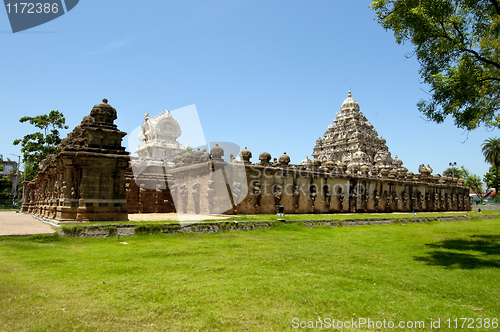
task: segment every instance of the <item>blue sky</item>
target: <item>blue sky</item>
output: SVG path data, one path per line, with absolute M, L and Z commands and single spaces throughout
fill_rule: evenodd
M 485 138 L 498 136 L 498 130 L 490 131 L 483 128 L 467 133 L 455 127 L 452 118 L 440 125 L 423 120 L 415 104 L 426 95 L 426 86 L 420 83 L 418 60 L 404 56 L 412 51 L 411 45 L 397 45 L 391 32 L 387 32 L 374 21 L 374 12 L 368 8 L 370 1 L 296 0 L 130 1 L 82 1 L 73 10 L 55 20 L 29 30 L 13 34 L 5 11 L 0 10 L 0 38 L 2 57 L 0 63 L 1 155 L 18 160 L 9 153 L 20 154 L 19 147 L 11 145 L 12 141 L 32 131 L 31 125 L 18 123 L 20 117 L 49 113 L 53 109 L 63 112 L 71 129 L 105 97 L 118 111 L 118 128 L 129 133 L 141 125 L 146 111 L 153 116 L 164 111 L 195 105 L 207 142 L 229 141 L 253 151 L 253 161 L 258 161 L 258 154 L 265 151 L 278 158 L 285 150 L 295 164 L 311 154 L 316 141 L 335 117 L 349 89 L 368 119 L 385 139 L 393 156 L 398 155 L 410 171 L 417 172 L 419 164 L 430 164 L 436 173 L 441 173 L 452 160 L 482 176 L 489 169 L 479 149 Z

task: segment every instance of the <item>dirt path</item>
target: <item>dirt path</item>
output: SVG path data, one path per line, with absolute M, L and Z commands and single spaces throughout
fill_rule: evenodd
M 44 234 L 51 234 L 56 230 L 53 227 L 40 221 L 29 214 L 12 212 L 13 211 L 0 211 L 0 236 L 9 235 L 17 235 L 21 236 L 25 235 Z

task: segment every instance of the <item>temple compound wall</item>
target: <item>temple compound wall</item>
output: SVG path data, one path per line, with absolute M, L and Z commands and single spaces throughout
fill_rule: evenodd
M 270 155 L 266 153 L 261 154 L 261 163 L 250 163 L 248 156 L 252 153 L 246 149 L 240 153 L 245 161 L 236 161 L 229 163 L 213 158 L 209 164 L 182 165 L 173 169 L 184 188 L 181 194 L 176 187 L 172 192 L 181 197 L 176 206 L 182 206 L 179 213 L 206 213 L 207 206 L 210 213 L 243 214 L 276 214 L 279 210 L 279 206 L 283 206 L 283 213 L 294 214 L 377 212 L 465 211 L 469 211 L 471 207 L 468 188 L 458 179 L 429 175 L 426 168 L 420 175 L 410 172 L 389 174 L 374 167 L 365 173 L 349 174 L 347 168 L 334 166 L 326 167 L 317 162 L 312 165 L 289 165 L 289 157 L 285 154 L 280 157 L 280 163 L 269 163 Z M 200 198 L 196 199 L 191 189 L 196 182 L 202 194 Z M 196 195 L 200 195 L 200 191 L 196 191 Z M 235 179 L 245 182 L 233 181 Z
M 113 122 L 117 117 L 116 111 L 104 98 L 103 103 L 94 106 L 89 116 L 85 116 L 80 125 L 76 126 L 72 132 L 62 140 L 58 147 L 58 153 L 43 160 L 34 180 L 24 183 L 25 193 L 22 211 L 31 213 L 47 218 L 63 221 L 89 221 L 128 220 L 126 201 L 125 174 L 129 163 L 129 154 L 121 144 L 122 139 L 127 133 L 118 130 Z

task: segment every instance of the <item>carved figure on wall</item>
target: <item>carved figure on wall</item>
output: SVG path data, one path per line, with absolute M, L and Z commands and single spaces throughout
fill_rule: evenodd
M 178 210 L 179 206 L 177 206 L 178 202 L 178 195 L 177 197 L 178 191 L 178 185 L 177 185 L 170 183 L 169 182 L 169 187 L 171 196 L 175 206 L 176 206 L 176 210 L 177 208 Z
M 197 182 L 192 185 L 192 189 L 191 193 L 192 193 L 194 209 L 196 214 L 199 214 L 200 212 L 200 184 L 201 183 Z
M 237 207 L 239 203 L 240 203 L 242 199 L 241 194 L 242 192 L 241 187 L 241 183 L 239 182 L 233 182 L 232 189 L 233 190 L 231 190 L 235 206 L 234 207 L 234 213 L 238 213 Z
M 145 184 L 143 183 L 140 184 L 139 195 L 139 201 L 138 203 L 139 207 L 139 211 L 140 213 L 144 213 L 144 207 L 146 199 L 146 191 Z
M 377 190 L 374 190 L 373 196 L 374 198 L 374 207 L 375 211 L 378 211 L 379 210 L 379 206 L 380 198 L 379 194 Z
M 434 193 L 433 209 L 436 211 L 439 209 L 439 197 L 438 193 Z
M 331 199 L 331 195 L 329 186 L 326 183 L 323 187 L 323 192 L 324 196 L 325 206 L 330 207 Z
M 280 204 L 283 194 L 283 190 L 281 186 L 282 185 L 276 184 L 273 187 L 273 192 L 275 203 L 276 209 L 278 209 L 278 207 Z
M 395 204 L 394 203 L 395 207 L 395 210 L 399 209 L 398 208 L 399 198 L 396 192 L 392 192 L 392 199 Z
M 417 205 L 416 203 L 417 199 L 417 198 L 414 192 L 412 191 L 410 194 L 410 210 L 414 211 L 416 209 Z
M 215 181 L 210 180 L 208 183 L 207 196 L 209 208 L 210 210 L 214 208 L 215 206 L 215 200 L 214 202 L 215 196 Z
M 315 202 L 315 201 L 317 194 L 317 190 L 316 185 L 312 184 L 309 188 L 309 197 L 311 204 L 310 203 L 311 210 L 313 210 Z
M 161 208 L 163 204 L 163 191 L 161 190 L 161 186 L 160 184 L 156 184 L 155 197 L 155 212 L 158 213 L 162 212 L 161 209 Z
M 357 212 L 357 200 L 358 194 L 355 188 L 353 188 L 349 197 L 349 212 Z
M 418 194 L 418 205 L 421 210 L 425 209 L 424 208 L 424 196 L 420 191 Z
M 181 198 L 182 208 L 183 213 L 187 213 L 188 205 L 188 191 L 187 186 L 188 185 L 184 184 L 180 186 L 179 190 Z
M 403 208 L 404 212 L 406 210 L 408 205 L 407 206 L 408 200 L 408 194 L 405 192 L 403 192 L 402 197 Z
M 261 189 L 261 185 L 258 181 L 254 183 L 253 190 L 253 194 L 255 198 L 255 202 L 254 206 L 256 207 L 260 207 L 261 201 L 261 193 L 262 195 Z
M 294 185 L 293 190 L 293 203 L 295 210 L 296 214 L 297 213 L 299 202 L 299 198 L 300 194 L 299 187 L 296 185 Z
M 390 194 L 386 191 L 384 191 L 383 196 L 384 197 L 386 201 L 386 205 L 385 209 L 386 211 L 390 211 L 391 210 L 392 200 L 392 194 Z

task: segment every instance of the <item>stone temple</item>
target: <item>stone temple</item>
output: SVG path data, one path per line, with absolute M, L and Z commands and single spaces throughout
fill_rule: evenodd
M 307 158 L 299 164 L 293 164 L 286 153 L 275 159 L 267 152 L 259 153 L 259 162 L 252 162 L 252 152 L 246 148 L 239 153 L 240 160 L 224 161 L 224 149 L 215 145 L 208 154 L 201 151 L 179 154 L 185 149 L 177 140 L 181 133 L 179 125 L 167 111 L 151 119 L 146 113 L 140 136 L 142 143 L 137 150 L 139 157 L 130 159 L 121 142 L 124 135 L 113 123 L 117 111 L 105 101 L 93 107 L 91 112 L 60 144 L 57 155 L 53 155 L 43 161 L 35 179 L 24 183 L 25 193 L 22 211 L 60 221 L 86 221 L 127 220 L 128 213 L 173 212 L 198 215 L 219 214 L 273 214 L 279 211 L 286 213 L 323 213 L 454 211 L 467 211 L 471 209 L 469 190 L 460 179 L 432 174 L 432 168 L 423 164 L 418 167 L 418 174 L 407 170 L 397 156 L 393 158 L 386 144 L 360 110 L 359 105 L 349 92 L 336 117 L 323 136 L 315 142 L 312 161 Z

